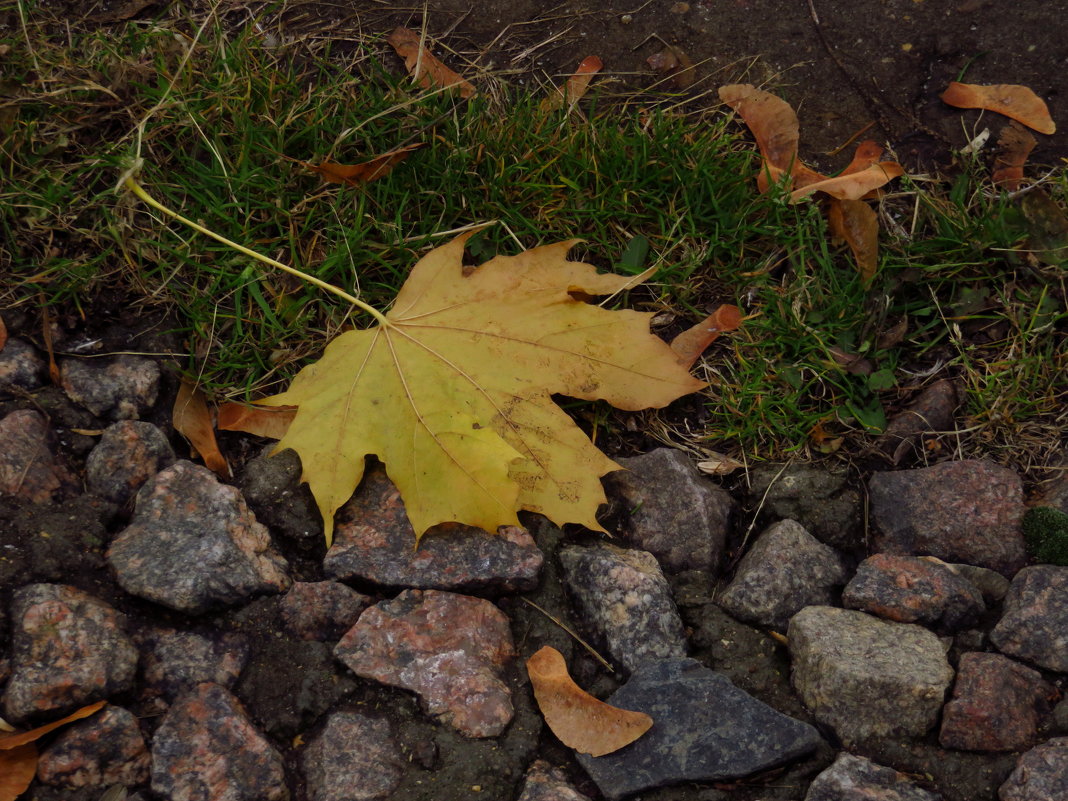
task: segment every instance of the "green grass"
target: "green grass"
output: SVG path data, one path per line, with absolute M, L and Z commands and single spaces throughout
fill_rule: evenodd
M 135 303 L 173 308 L 190 355 L 179 365 L 216 397 L 254 397 L 277 390 L 339 330 L 369 321 L 323 293 L 157 215 L 114 186 L 134 154 L 145 160 L 139 179 L 160 201 L 213 230 L 386 308 L 414 261 L 454 229 L 495 220 L 470 248 L 477 260 L 564 238 L 583 238 L 575 257 L 636 272 L 653 262 L 661 267 L 651 286 L 631 293 L 625 303 L 661 313 L 657 330 L 673 334 L 723 302 L 738 303 L 749 317 L 742 330 L 717 344 L 701 368 L 713 385 L 696 422 L 666 412 L 653 426 L 683 444 L 770 458 L 810 449 L 813 427 L 853 436 L 854 453 L 930 375 L 959 377 L 969 393 L 965 421 L 975 446 L 1017 461 L 1041 460 L 1064 402 L 1064 270 L 1030 263 L 1018 251 L 1030 224 L 1016 202 L 993 191 L 982 164 L 966 162 L 950 181 L 904 182 L 881 203 L 884 231 L 880 273 L 870 288 L 857 277 L 847 250 L 831 243 L 820 208 L 754 192 L 757 156 L 738 125 L 716 108 L 677 112 L 677 97 L 650 95 L 619 99 L 594 90 L 575 113 L 541 111 L 540 97 L 488 76 L 471 102 L 413 88 L 380 39 L 363 37 L 341 49 L 307 37 L 283 47 L 264 37 L 273 24 L 198 16 L 86 29 L 58 24 L 27 3 L 23 22 L 9 26 L 1 81 L 17 98 L 0 109 L 0 269 L 10 276 L 0 302 L 22 308 L 90 309 L 96 298 L 117 290 Z M 357 189 L 326 183 L 299 164 L 328 158 L 352 164 L 412 142 L 424 144 L 385 178 Z M 835 360 L 835 349 L 866 357 L 875 373 L 854 376 Z M 880 348 L 879 337 L 907 316 L 904 340 Z M 1068 186 L 1059 172 L 1046 190 L 1062 207 Z M 0 0 L 4 19 L 18 20 L 12 0 Z M 622 418 L 596 412 L 606 425 L 623 426 Z

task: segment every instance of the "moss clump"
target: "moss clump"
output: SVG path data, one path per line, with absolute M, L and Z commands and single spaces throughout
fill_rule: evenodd
M 1022 523 L 1023 532 L 1030 551 L 1040 562 L 1064 566 L 1068 566 L 1068 514 L 1051 507 L 1034 507 L 1025 514 Z

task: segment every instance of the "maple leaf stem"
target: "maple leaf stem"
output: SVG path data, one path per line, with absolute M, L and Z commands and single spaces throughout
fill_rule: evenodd
M 124 182 L 125 186 L 144 202 L 153 208 L 179 221 L 195 230 L 263 263 L 298 277 L 345 300 L 372 315 L 384 327 L 393 327 L 386 316 L 373 307 L 341 289 L 310 275 L 243 246 L 181 215 L 160 203 L 148 194 L 145 190 L 133 177 L 127 176 Z

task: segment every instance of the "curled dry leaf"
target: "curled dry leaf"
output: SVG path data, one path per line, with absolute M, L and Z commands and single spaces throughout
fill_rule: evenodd
M 871 191 L 884 185 L 889 181 L 904 174 L 903 168 L 897 162 L 879 162 L 857 172 L 837 176 L 810 184 L 792 192 L 790 198 L 791 202 L 796 203 L 819 190 L 837 199 L 858 200 Z
M 725 304 L 720 306 L 711 314 L 699 323 L 677 335 L 670 344 L 673 351 L 678 355 L 680 365 L 689 368 L 712 342 L 723 332 L 736 330 L 741 324 L 743 318 L 740 308 Z
M 1023 168 L 1036 142 L 1035 138 L 1023 127 L 1014 121 L 1011 122 L 1004 128 L 998 141 L 998 149 L 991 178 L 996 185 L 1010 192 L 1018 190 L 1023 179 Z
M 858 271 L 866 282 L 872 280 L 878 268 L 878 219 L 875 211 L 866 202 L 859 200 L 840 200 L 832 197 L 827 209 L 829 227 L 833 235 L 844 240 L 849 246 L 854 256 Z
M 650 68 L 665 78 L 670 79 L 670 83 L 680 89 L 685 89 L 694 83 L 696 76 L 696 70 L 690 58 L 679 48 L 669 45 L 661 51 L 649 57 L 646 61 Z
M 598 700 L 577 686 L 569 675 L 563 655 L 546 645 L 529 658 L 526 664 L 536 700 L 548 726 L 564 744 L 582 753 L 597 757 L 614 752 L 638 739 L 653 725 L 653 720 L 645 713 L 620 709 Z
M 99 701 L 83 707 L 60 719 L 24 732 L 17 732 L 0 736 L 0 751 L 13 749 L 36 740 L 54 730 L 69 723 L 85 718 L 93 714 L 106 705 L 106 701 Z
M 29 786 L 35 777 L 38 759 L 38 753 L 35 745 L 31 742 L 8 750 L 0 751 L 0 801 L 16 801 Z
M 404 27 L 397 27 L 386 40 L 404 60 L 406 68 L 420 87 L 426 88 L 455 89 L 463 98 L 468 99 L 476 94 L 476 88 L 457 73 L 446 66 L 431 54 L 428 49 L 420 45 L 420 34 Z
M 369 183 L 383 177 L 415 150 L 424 146 L 424 143 L 415 143 L 388 152 L 356 165 L 344 165 L 329 161 L 325 161 L 317 165 L 302 163 L 308 169 L 319 174 L 327 182 L 342 183 L 352 186 Z
M 1043 134 L 1054 134 L 1057 128 L 1049 113 L 1046 103 L 1028 87 L 1008 84 L 980 85 L 960 83 L 955 81 L 950 83 L 940 98 L 947 104 L 960 108 L 981 108 L 997 112 L 1017 121 Z
M 767 164 L 780 171 L 792 171 L 796 162 L 799 138 L 799 123 L 795 112 L 787 102 L 776 96 L 748 84 L 723 85 L 719 90 L 720 99 L 740 115 L 754 136 L 761 154 Z
M 228 464 L 218 447 L 214 433 L 211 414 L 209 410 L 203 393 L 191 383 L 183 379 L 178 391 L 172 413 L 172 423 L 175 429 L 187 439 L 209 469 L 222 478 L 230 478 L 231 472 Z
M 706 458 L 696 463 L 698 470 L 707 475 L 726 475 L 744 466 L 742 463 L 724 454 L 713 452 L 706 453 Z
M 547 111 L 565 106 L 572 106 L 580 100 L 586 93 L 593 78 L 603 67 L 602 60 L 596 56 L 587 56 L 578 66 L 574 74 L 567 80 L 563 86 L 554 88 L 549 95 L 540 104 L 541 111 Z
M 232 402 L 228 402 L 221 405 L 218 410 L 216 426 L 219 430 L 240 431 L 272 439 L 281 439 L 285 434 L 296 413 L 297 407 L 293 406 L 267 407 L 251 406 Z
M 884 150 L 878 143 L 873 140 L 864 140 L 858 144 L 852 160 L 841 173 L 841 175 L 849 175 L 863 170 L 879 162 L 883 154 Z

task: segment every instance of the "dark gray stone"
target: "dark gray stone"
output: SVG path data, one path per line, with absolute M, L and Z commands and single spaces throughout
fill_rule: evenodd
M 301 543 L 317 543 L 324 538 L 322 519 L 308 485 L 301 483 L 302 467 L 298 454 L 293 449 L 286 449 L 272 456 L 268 455 L 273 449 L 273 445 L 267 447 L 262 455 L 252 459 L 246 464 L 236 482 L 249 506 L 259 520 L 273 532 Z
M 115 784 L 130 786 L 146 783 L 149 778 L 150 757 L 137 718 L 126 709 L 116 706 L 108 706 L 91 716 L 63 728 L 58 736 L 42 752 L 37 765 L 37 777 L 42 783 L 67 789 L 100 788 Z
M 139 637 L 143 658 L 143 674 L 147 691 L 163 696 L 170 703 L 180 694 L 205 681 L 212 682 L 229 689 L 234 686 L 249 657 L 249 645 L 242 635 L 232 632 L 213 632 L 205 636 L 193 632 L 155 631 Z
M 996 571 L 986 568 L 952 562 L 949 566 L 965 579 L 974 585 L 980 592 L 986 605 L 992 607 L 1003 600 L 1009 589 L 1010 581 Z
M 281 600 L 280 609 L 283 622 L 289 631 L 304 640 L 336 641 L 357 622 L 360 615 L 374 600 L 370 597 L 362 594 L 339 582 L 331 581 L 315 582 L 295 582 Z
M 352 712 L 341 711 L 330 715 L 325 724 L 304 749 L 302 757 L 309 801 L 375 801 L 388 798 L 400 783 L 404 761 L 388 721 Z
M 580 617 L 604 646 L 610 658 L 629 672 L 647 661 L 686 655 L 686 639 L 683 625 L 671 597 L 670 589 L 654 557 L 647 552 L 603 544 L 591 547 L 571 546 L 558 552 L 567 585 L 577 604 Z
M 863 501 L 859 492 L 851 485 L 849 471 L 845 469 L 803 464 L 762 464 L 754 467 L 750 474 L 751 485 L 749 495 L 752 504 L 762 504 L 766 518 L 772 520 L 791 519 L 796 521 L 820 541 L 841 549 L 852 550 L 862 545 L 862 517 Z
M 531 765 L 524 778 L 524 784 L 518 801 L 589 801 L 589 797 L 577 791 L 568 781 L 563 771 L 552 766 L 544 760 L 537 760 Z
M 61 384 L 70 399 L 83 406 L 98 417 L 109 417 L 114 420 L 137 419 L 154 405 L 158 394 L 160 371 L 158 364 L 151 359 L 136 356 L 123 355 L 104 359 L 83 360 L 79 359 L 64 359 L 60 361 Z
M 917 785 L 906 775 L 891 768 L 879 765 L 865 758 L 841 752 L 832 765 L 818 775 L 811 784 L 803 801 L 940 801 L 941 795 L 929 791 Z
M 787 520 L 774 524 L 762 533 L 739 563 L 734 578 L 718 598 L 718 603 L 731 614 L 744 622 L 785 630 L 792 616 L 806 606 L 830 604 L 835 600 L 835 590 L 847 581 L 848 573 L 841 556 L 832 548 L 820 542 L 795 521 Z
M 577 758 L 605 796 L 613 800 L 647 789 L 691 781 L 716 781 L 741 777 L 798 759 L 819 747 L 821 737 L 812 726 L 783 715 L 737 688 L 726 678 L 691 659 L 668 659 L 647 663 L 635 671 L 627 683 L 606 700 L 615 707 L 644 712 L 653 718 L 654 726 L 638 740 L 616 752 L 598 758 L 578 753 Z
M 1068 673 L 1068 567 L 1037 565 L 1022 569 L 1014 578 L 1004 603 L 1004 614 L 991 634 L 991 641 L 1002 653 L 1020 658 L 1052 671 Z
M 1052 739 L 1027 751 L 1019 757 L 1016 767 L 1004 784 L 999 788 L 998 797 L 1000 801 L 1064 801 L 1068 796 L 1068 736 Z
M 147 480 L 175 461 L 175 455 L 163 432 L 151 423 L 129 420 L 124 420 L 116 423 L 106 429 L 99 442 L 89 454 L 86 464 L 86 479 L 89 490 L 120 506 L 134 496 Z
M 671 448 L 659 448 L 643 455 L 615 460 L 626 470 L 609 473 L 604 480 L 612 505 L 618 507 L 619 536 L 629 544 L 653 554 L 668 573 L 692 569 L 716 572 L 720 563 L 725 540 L 734 513 L 735 503 L 727 492 L 702 476 L 685 453 Z
M 18 338 L 10 337 L 0 351 L 0 391 L 9 391 L 13 389 L 33 390 L 43 385 L 48 374 L 46 362 L 31 345 Z
M 53 436 L 47 420 L 35 410 L 17 410 L 0 419 L 0 495 L 7 494 L 35 503 L 48 503 L 73 486 L 73 478 L 61 463 L 57 462 L 53 453 Z

